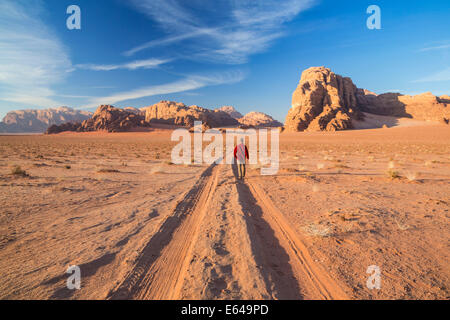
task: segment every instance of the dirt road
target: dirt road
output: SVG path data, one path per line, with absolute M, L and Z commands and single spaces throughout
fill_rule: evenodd
M 155 300 L 174 299 L 347 299 L 345 291 L 310 257 L 306 244 L 291 228 L 282 213 L 278 211 L 264 191 L 251 179 L 244 182 L 236 181 L 234 168 L 222 165 L 214 165 L 206 169 L 194 186 L 178 204 L 173 212 L 161 225 L 158 232 L 152 237 L 141 253 L 135 264 L 119 285 L 109 293 L 108 299 L 150 299 Z

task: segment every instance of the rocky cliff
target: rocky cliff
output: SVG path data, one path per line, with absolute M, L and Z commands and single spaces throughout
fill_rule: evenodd
M 358 108 L 357 97 L 356 98 L 357 89 L 350 78 L 345 78 L 334 73 L 330 69 L 323 67 L 314 67 L 304 71 L 299 84 L 293 95 L 292 102 L 292 106 L 286 118 L 285 131 L 331 131 L 342 130 L 352 128 L 352 119 L 360 119 L 362 116 Z
M 450 100 L 446 99 L 447 96 L 437 97 L 430 93 L 426 93 L 414 96 L 404 95 L 397 93 L 387 93 L 379 95 L 359 88 L 357 96 L 360 110 L 373 114 L 398 117 L 404 117 L 427 121 L 438 121 L 448 123 L 450 118 Z
M 214 110 L 214 111 L 197 106 L 186 106 L 185 104 L 171 101 L 161 101 L 161 102 L 149 107 L 144 108 L 146 111 L 146 115 L 145 120 L 149 123 L 159 123 L 183 126 L 185 127 L 192 128 L 195 121 L 202 121 L 205 126 L 212 128 L 215 127 L 239 125 L 238 121 L 225 112 L 220 110 Z
M 240 123 L 242 125 L 250 127 L 281 127 L 284 125 L 283 124 L 274 119 L 270 116 L 266 114 L 259 112 L 250 112 L 243 117 L 238 120 Z
M 67 131 L 88 132 L 95 131 L 118 132 L 125 132 L 130 131 L 138 127 L 146 127 L 148 126 L 143 115 L 137 114 L 132 110 L 119 109 L 109 105 L 101 105 L 96 111 L 91 118 L 80 123 L 74 124 L 70 124 L 54 125 L 48 128 L 46 134 L 53 134 Z
M 81 122 L 88 119 L 92 116 L 91 112 L 76 110 L 66 107 L 55 108 L 57 109 L 33 110 L 27 110 L 13 111 L 8 113 L 0 124 L 0 132 L 5 133 L 43 133 L 49 126 L 58 125 L 69 122 L 73 123 L 77 122 Z
M 450 123 L 450 101 L 449 96 L 436 97 L 430 93 L 413 96 L 404 95 L 397 93 L 388 93 L 379 95 L 364 89 L 358 89 L 350 78 L 343 77 L 334 73 L 330 69 L 323 67 L 314 67 L 304 71 L 299 84 L 293 95 L 292 106 L 287 115 L 285 125 L 286 131 L 332 131 L 349 129 L 353 128 L 353 120 L 363 120 L 363 112 L 394 117 L 407 117 L 419 120 L 438 121 L 445 123 Z

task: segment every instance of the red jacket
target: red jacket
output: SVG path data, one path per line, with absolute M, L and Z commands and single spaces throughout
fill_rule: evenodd
M 245 146 L 245 155 L 246 159 L 249 159 L 249 155 L 247 146 Z M 237 159 L 238 146 L 236 146 L 234 150 L 234 158 Z

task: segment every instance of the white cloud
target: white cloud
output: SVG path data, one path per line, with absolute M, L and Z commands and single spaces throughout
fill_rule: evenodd
M 437 72 L 433 74 L 417 80 L 413 81 L 415 83 L 434 82 L 437 82 L 450 81 L 450 68 L 448 68 L 441 71 Z
M 145 60 L 139 60 L 128 63 L 123 64 L 109 65 L 83 64 L 74 66 L 79 69 L 82 69 L 96 71 L 109 71 L 123 69 L 131 70 L 144 69 L 149 69 L 156 68 L 163 64 L 170 62 L 172 60 L 166 59 L 149 59 Z
M 446 45 L 442 45 L 436 46 L 423 48 L 418 51 L 420 52 L 425 52 L 430 51 L 441 50 L 450 48 L 450 44 L 444 44 Z
M 72 66 L 66 49 L 51 30 L 38 18 L 43 9 L 43 2 L 39 0 L 28 1 L 18 0 L 1 0 L 0 6 L 0 100 L 13 102 L 22 105 L 45 107 L 54 107 L 60 104 L 52 99 L 54 93 L 51 87 L 65 78 Z
M 184 79 L 167 84 L 145 87 L 129 91 L 116 93 L 108 96 L 94 98 L 86 105 L 81 108 L 89 108 L 98 106 L 104 104 L 114 104 L 119 102 L 132 100 L 151 96 L 167 94 L 183 92 L 198 89 L 209 86 L 234 83 L 242 81 L 244 78 L 244 73 L 240 71 L 236 71 L 234 72 L 227 72 L 219 74 L 211 74 L 206 76 L 198 75 L 189 76 Z
M 141 51 L 154 47 L 166 45 L 193 38 L 215 32 L 215 30 L 209 29 L 201 29 L 194 32 L 168 37 L 164 39 L 161 39 L 150 41 L 124 52 L 124 55 L 131 56 Z
M 167 45 L 182 41 L 187 45 L 185 57 L 196 58 L 235 64 L 247 62 L 250 55 L 264 51 L 277 39 L 284 35 L 283 24 L 295 18 L 298 14 L 314 5 L 317 0 L 226 0 L 218 0 L 211 2 L 207 2 L 195 0 L 190 1 L 188 7 L 184 1 L 170 0 L 131 0 L 137 9 L 158 23 L 169 35 L 165 38 L 150 41 L 127 51 L 124 55 L 133 55 L 143 50 L 158 46 Z

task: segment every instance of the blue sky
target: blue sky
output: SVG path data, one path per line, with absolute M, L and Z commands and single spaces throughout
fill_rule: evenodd
M 275 0 L 179 0 L 0 0 L 0 116 L 17 109 L 58 107 L 64 105 L 75 108 L 92 109 L 101 104 L 112 104 L 119 107 L 131 106 L 144 107 L 162 100 L 173 100 L 210 108 L 232 105 L 244 114 L 254 110 L 266 112 L 282 122 L 291 105 L 291 98 L 303 70 L 312 66 L 325 66 L 340 74 L 351 77 L 357 86 L 379 93 L 397 91 L 407 94 L 415 94 L 430 91 L 437 95 L 450 94 L 450 0 L 435 1 Z M 74 3 L 81 8 L 81 30 L 68 30 L 66 26 L 66 8 Z M 374 4 L 381 8 L 382 30 L 369 30 L 366 25 L 368 6 Z

